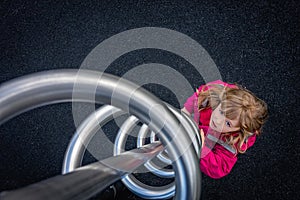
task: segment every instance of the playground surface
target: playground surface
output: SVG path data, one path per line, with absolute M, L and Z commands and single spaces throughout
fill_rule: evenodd
M 18 77 L 41 71 L 56 69 L 78 69 L 82 67 L 83 62 L 95 47 L 107 39 L 125 31 L 146 27 L 156 27 L 176 31 L 194 40 L 203 47 L 214 62 L 223 81 L 232 83 L 237 82 L 253 92 L 268 104 L 269 118 L 254 146 L 239 158 L 230 175 L 218 180 L 212 179 L 203 175 L 202 180 L 205 199 L 263 199 L 293 199 L 298 194 L 299 174 L 299 123 L 298 109 L 299 105 L 299 88 L 300 5 L 299 1 L 285 1 L 273 3 L 266 1 L 248 1 L 242 2 L 231 1 L 166 1 L 162 2 L 142 1 L 135 3 L 128 1 L 73 1 L 40 2 L 36 1 L 6 1 L 0 3 L 1 32 L 0 37 L 1 56 L 0 63 L 0 84 Z M 65 151 L 76 128 L 70 103 L 63 103 L 38 108 L 22 114 L 0 125 L 0 191 L 13 189 L 28 185 L 60 174 Z M 194 66 L 181 56 L 165 50 L 144 47 L 127 53 L 119 57 L 106 67 L 106 72 L 119 76 L 123 76 L 138 66 L 151 63 L 159 63 L 174 69 L 187 79 L 193 89 L 205 83 L 205 77 L 201 77 Z M 171 89 L 148 82 L 144 87 L 162 100 L 178 108 L 183 106 Z M 164 82 L 169 83 L 176 82 L 173 76 L 167 73 L 164 76 Z M 124 191 L 128 199 L 141 199 L 128 191 Z M 107 126 L 108 132 L 114 133 L 115 129 Z M 110 150 L 101 148 L 103 156 Z M 83 162 L 91 162 L 91 154 Z M 119 47 L 115 45 L 111 53 Z M 173 41 L 177 45 L 181 41 Z M 93 66 L 95 70 L 99 66 Z

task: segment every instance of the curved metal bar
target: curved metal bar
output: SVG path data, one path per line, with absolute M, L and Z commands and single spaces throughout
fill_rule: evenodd
M 161 101 L 150 93 L 136 85 L 130 82 L 108 74 L 93 71 L 81 70 L 80 73 L 76 70 L 54 70 L 52 71 L 38 73 L 20 78 L 1 85 L 0 92 L 0 124 L 16 115 L 33 108 L 54 103 L 70 101 L 92 101 L 85 96 L 95 95 L 95 102 L 111 104 L 138 117 L 142 122 L 147 124 L 150 128 L 159 134 L 159 138 L 167 149 L 170 158 L 173 162 L 173 167 L 176 172 L 175 180 L 177 189 L 175 199 L 198 199 L 200 195 L 201 185 L 200 177 L 201 175 L 198 164 L 198 159 L 194 148 L 190 145 L 192 141 L 184 127 L 181 126 L 178 120 Z M 76 99 L 72 98 L 74 84 L 79 86 L 76 91 L 79 94 Z M 162 115 L 164 118 L 164 124 L 160 123 Z M 158 105 L 160 109 L 153 109 Z M 91 91 L 90 88 L 95 88 L 96 85 L 96 89 Z
M 7 191 L 0 193 L 0 198 L 3 200 L 16 200 L 20 199 L 25 200 L 54 200 L 58 199 L 63 200 L 76 200 L 87 199 L 95 195 L 127 174 L 132 172 L 137 168 L 155 156 L 164 149 L 160 142 L 159 142 L 146 145 L 141 148 L 125 152 L 115 157 L 111 157 L 77 169 L 71 173 L 63 175 L 59 175 L 23 188 L 12 191 Z M 107 167 L 112 165 L 116 167 L 114 168 Z
M 198 156 L 198 158 L 200 158 L 201 148 L 201 140 L 198 128 L 195 122 L 190 117 L 185 114 L 182 115 L 180 111 L 172 106 L 166 103 L 168 107 L 172 112 L 179 120 L 181 125 L 184 127 L 188 134 L 189 138 L 190 138 Z
M 114 156 L 118 155 L 123 152 L 125 151 L 125 147 L 126 141 L 128 134 L 134 127 L 138 122 L 138 119 L 134 116 L 130 116 L 122 125 L 119 130 L 117 135 L 115 139 L 113 154 Z
M 144 143 L 145 145 L 145 141 L 148 131 L 149 133 L 149 127 L 147 125 L 143 124 L 140 129 L 138 134 L 137 141 L 137 147 L 142 146 L 143 146 Z
M 163 162 L 170 165 L 172 164 L 172 162 L 169 158 L 167 154 L 167 149 L 166 149 L 158 155 L 157 158 Z M 156 141 L 157 141 L 155 132 L 151 131 L 150 138 L 150 142 L 152 143 Z
M 191 133 L 195 133 L 190 136 L 196 138 L 192 140 L 196 151 L 199 159 L 201 156 L 201 150 L 200 152 L 201 146 L 201 141 L 202 143 L 201 139 L 198 126 L 197 125 L 195 121 L 189 116 L 186 113 L 182 112 L 181 113 L 181 117 L 183 116 L 185 120 L 187 120 L 188 121 L 190 126 L 189 127 L 191 128 L 190 131 L 187 132 Z
M 146 163 L 145 164 L 144 166 L 154 174 L 160 177 L 165 178 L 173 178 L 175 174 L 173 170 L 167 169 L 162 168 L 158 166 L 151 160 Z M 144 145 L 145 145 L 144 137 L 145 139 L 149 130 L 149 129 L 144 123 L 140 130 L 138 135 L 137 146 L 138 148 Z M 157 156 L 158 157 L 162 152 Z M 166 163 L 164 164 L 168 164 L 168 165 L 170 164 Z
M 108 105 L 103 106 L 95 112 L 88 116 L 77 129 L 70 142 L 65 155 L 63 165 L 62 173 L 64 174 L 72 171 L 81 166 L 83 156 L 86 149 L 91 139 L 98 130 L 115 116 L 118 116 L 125 113 L 123 111 L 115 107 Z
M 85 119 L 80 126 L 72 138 L 68 148 L 66 152 L 63 167 L 63 173 L 71 172 L 72 171 L 81 165 L 81 160 L 83 156 L 85 148 L 88 144 L 89 140 L 100 127 L 99 124 L 103 125 L 114 116 L 118 116 L 116 112 L 120 110 L 119 109 L 106 105 L 97 110 Z M 138 180 L 133 176 L 129 175 L 122 180 L 125 185 L 132 191 L 136 194 L 142 197 L 150 199 L 156 199 L 169 198 L 175 193 L 175 189 L 174 184 L 169 184 L 168 186 L 160 187 L 147 186 L 147 185 Z M 128 133 L 137 125 L 138 120 L 135 116 L 131 116 L 122 124 L 115 140 L 115 147 L 114 151 L 118 152 L 113 155 L 117 155 L 124 151 L 125 145 L 127 139 Z M 147 161 L 145 165 L 151 172 L 158 176 L 165 178 L 174 178 L 174 171 L 167 169 L 161 169 L 151 161 Z M 140 130 L 137 138 L 138 142 L 137 147 L 142 147 L 145 143 L 142 142 L 142 138 L 146 137 L 147 131 L 149 129 L 147 125 L 143 124 Z M 147 196 L 148 193 L 151 196 Z
M 128 176 L 124 176 L 126 177 L 122 179 L 123 182 L 129 189 L 134 188 L 136 189 L 134 190 L 130 190 L 134 193 L 137 194 L 141 197 L 147 199 L 168 199 L 175 195 L 175 182 L 162 186 L 156 187 L 150 186 L 142 183 L 133 176 L 131 174 L 131 178 L 129 179 L 124 179 Z
M 81 165 L 81 160 L 78 158 L 82 158 L 85 149 L 89 142 L 85 138 L 90 138 L 100 127 L 98 124 L 104 125 L 109 120 L 117 113 L 113 110 L 117 110 L 112 106 L 103 106 L 84 120 L 73 137 L 65 155 L 64 168 L 64 173 L 73 170 Z M 150 187 L 138 180 L 133 175 L 128 175 L 121 181 L 132 191 L 139 196 L 150 199 L 157 199 L 170 198 L 172 194 L 176 191 L 171 192 L 171 187 L 175 190 L 174 184 L 171 184 L 167 187 L 162 188 L 163 187 Z M 127 136 L 137 123 L 138 119 L 132 116 L 124 122 L 119 131 L 115 140 L 115 156 L 124 151 Z M 164 178 L 174 178 L 174 171 L 169 169 L 162 169 L 150 160 L 145 163 L 145 167 L 157 176 Z M 198 132 L 190 118 L 186 119 L 174 108 L 167 104 L 168 108 L 175 114 L 189 131 L 197 135 Z M 149 128 L 147 125 L 143 124 L 138 134 L 137 141 L 137 147 L 139 148 L 145 144 L 144 138 L 146 138 Z M 162 155 L 162 151 L 157 157 L 166 164 L 171 164 L 171 162 L 166 155 Z M 151 130 L 151 142 L 155 142 L 155 133 Z M 197 153 L 199 153 L 199 147 L 197 142 L 194 142 L 195 149 L 198 149 Z M 71 161 L 66 166 L 66 161 L 71 160 Z M 78 148 L 69 149 L 74 146 Z M 183 120 L 188 120 L 188 123 Z M 82 150 L 80 152 L 76 149 Z M 91 132 L 94 128 L 95 130 Z
M 169 198 L 173 196 L 175 192 L 175 189 L 174 184 L 170 184 L 166 186 L 162 187 L 161 186 L 157 187 L 147 185 L 138 180 L 131 174 L 129 174 L 122 179 L 122 182 L 126 185 L 129 190 L 141 197 L 148 199 L 162 199 Z M 137 117 L 131 116 L 122 124 L 122 125 L 119 130 L 119 131 L 115 140 L 114 152 L 113 153 L 115 157 L 125 151 L 125 146 L 128 134 L 134 127 L 138 121 Z

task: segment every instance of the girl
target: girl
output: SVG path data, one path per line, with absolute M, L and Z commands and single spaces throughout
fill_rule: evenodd
M 187 100 L 182 111 L 189 115 L 194 114 L 194 119 L 199 126 L 202 140 L 202 147 L 200 163 L 200 168 L 202 172 L 211 177 L 217 179 L 229 174 L 237 160 L 238 153 L 243 153 L 255 143 L 256 136 L 260 134 L 262 126 L 265 122 L 268 114 L 266 103 L 258 98 L 251 92 L 241 87 L 234 84 L 228 84 L 218 80 L 199 87 L 199 89 L 190 97 Z

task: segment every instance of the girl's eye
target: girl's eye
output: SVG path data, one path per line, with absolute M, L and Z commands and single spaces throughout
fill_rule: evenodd
M 225 123 L 227 127 L 231 127 L 231 125 L 229 121 L 225 121 Z
M 223 115 L 225 113 L 221 110 L 219 110 L 220 114 Z

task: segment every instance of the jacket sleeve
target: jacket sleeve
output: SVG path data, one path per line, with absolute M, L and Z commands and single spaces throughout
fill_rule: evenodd
M 221 178 L 228 174 L 236 163 L 237 159 L 236 155 L 230 152 L 220 145 L 216 144 L 214 148 L 212 150 L 204 145 L 201 152 L 200 166 L 200 170 L 205 174 L 212 178 L 217 179 Z
M 201 91 L 202 89 L 205 85 L 201 85 L 193 95 L 188 98 L 184 104 L 184 108 L 191 114 L 194 113 L 195 107 L 195 102 L 196 104 L 196 108 L 198 105 L 198 95 L 197 91 Z
M 196 99 L 197 101 L 198 96 L 196 91 L 193 95 L 188 98 L 184 104 L 184 108 L 191 114 L 194 113 L 194 103 Z
M 242 150 L 246 150 L 253 146 L 256 140 L 256 135 L 252 135 L 254 136 L 250 136 L 244 144 L 243 144 L 241 148 Z

